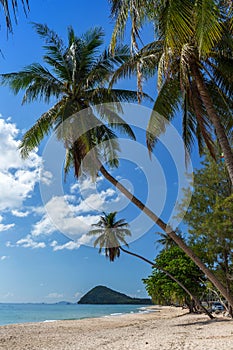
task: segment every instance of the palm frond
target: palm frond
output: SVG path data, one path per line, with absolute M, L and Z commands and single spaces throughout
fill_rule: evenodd
M 178 0 L 174 1 L 160 1 L 157 5 L 157 14 L 156 23 L 159 29 L 158 32 L 158 36 L 164 38 L 164 46 L 165 52 L 173 51 L 179 49 L 186 42 L 188 42 L 189 38 L 192 37 L 193 31 L 192 25 L 190 25 L 190 20 L 192 17 L 192 2 L 188 0 Z
M 196 6 L 195 30 L 197 45 L 199 53 L 199 56 L 206 56 L 217 42 L 220 41 L 222 33 L 222 26 L 220 22 L 220 11 L 218 6 L 215 0 L 196 0 L 195 6 Z
M 179 83 L 178 79 L 173 79 L 171 80 L 167 79 L 164 83 L 160 91 L 154 104 L 153 108 L 147 128 L 146 139 L 147 137 L 147 145 L 149 152 L 152 152 L 156 142 L 158 136 L 165 132 L 167 126 L 170 120 L 174 118 L 175 114 L 178 110 L 181 96 L 180 92 Z
M 3 8 L 4 13 L 5 17 L 6 25 L 8 31 L 9 29 L 9 32 L 13 32 L 13 28 L 12 24 L 11 13 L 9 6 L 9 0 L 0 0 L 0 4 Z M 16 0 L 11 0 L 12 7 L 14 19 L 17 24 L 18 1 Z M 25 14 L 27 14 L 29 10 L 29 1 L 27 0 L 21 0 L 21 1 L 23 8 Z
M 198 93 L 198 89 L 194 80 L 190 86 L 190 89 L 188 97 L 189 97 L 189 102 L 193 112 L 195 115 L 197 123 L 196 126 L 196 133 L 198 141 L 200 154 L 202 154 L 203 148 L 203 138 L 213 158 L 215 158 L 215 146 L 212 137 L 213 130 L 212 129 L 211 124 L 208 118 L 200 97 Z
M 125 134 L 131 138 L 131 139 L 135 140 L 136 138 L 134 133 L 130 126 L 112 109 L 114 108 L 112 105 L 104 104 L 102 105 L 96 105 L 95 108 L 100 116 L 100 118 L 108 122 L 108 126 L 113 129 L 115 130 L 119 130 L 121 133 Z
M 27 102 L 31 102 L 37 99 L 44 100 L 45 102 L 49 102 L 51 97 L 59 97 L 62 91 L 63 87 L 62 83 L 45 68 L 39 64 L 35 63 L 28 66 L 23 70 L 16 73 L 3 74 L 0 76 L 2 85 L 8 85 L 15 95 L 21 90 L 25 90 L 25 94 L 23 99 L 23 103 Z
M 183 108 L 182 128 L 182 135 L 185 147 L 185 153 L 186 165 L 187 163 L 188 157 L 188 153 L 190 153 L 195 142 L 195 138 L 196 126 L 197 123 L 195 115 L 191 112 L 188 99 L 187 92 L 184 93 L 183 104 Z
M 63 104 L 63 100 L 61 100 L 41 116 L 33 127 L 28 130 L 24 135 L 21 143 L 19 147 L 20 149 L 21 154 L 23 158 L 27 158 L 30 152 L 34 149 L 39 146 L 39 145 L 43 139 L 49 132 L 52 128 L 57 117 L 57 115 L 61 113 L 62 111 Z
M 110 84 L 110 88 L 120 79 L 124 78 L 129 78 L 134 75 L 137 76 L 137 68 L 139 63 L 141 65 L 140 70 L 143 77 L 150 77 L 154 75 L 156 71 L 159 62 L 163 53 L 163 42 L 159 40 L 159 41 L 154 42 L 147 45 L 132 56 L 115 71 L 112 77 Z
M 57 34 L 56 32 L 52 30 L 45 24 L 41 24 L 33 22 L 33 24 L 32 22 L 34 28 L 38 34 L 46 43 L 46 44 L 54 46 L 60 49 L 64 49 L 64 44 L 62 40 Z
M 123 40 L 127 22 L 130 18 L 131 26 L 131 42 L 132 50 L 137 50 L 138 48 L 137 40 L 141 41 L 140 34 L 140 30 L 148 19 L 148 12 L 150 1 L 144 0 L 111 0 L 111 16 L 114 20 L 115 24 L 112 35 L 110 47 L 113 53 L 118 40 Z

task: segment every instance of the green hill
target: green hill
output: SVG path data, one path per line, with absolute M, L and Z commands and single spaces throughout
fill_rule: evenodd
M 152 304 L 152 303 L 151 299 L 132 298 L 126 295 L 113 290 L 104 286 L 96 286 L 83 296 L 78 302 L 78 304 L 139 304 L 148 305 Z

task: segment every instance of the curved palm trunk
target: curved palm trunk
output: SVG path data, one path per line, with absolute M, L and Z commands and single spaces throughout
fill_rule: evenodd
M 233 154 L 223 126 L 214 108 L 208 91 L 206 87 L 202 76 L 196 64 L 191 64 L 190 67 L 193 75 L 196 81 L 197 87 L 202 101 L 206 109 L 208 115 L 211 121 L 214 126 L 217 137 L 225 159 L 226 167 L 228 171 L 231 181 L 233 186 Z
M 171 279 L 175 282 L 190 296 L 193 301 L 194 299 L 195 304 L 200 308 L 208 315 L 210 319 L 214 319 L 213 315 L 207 310 L 193 294 L 178 280 L 172 275 L 167 271 L 160 267 L 156 265 L 151 261 L 138 254 L 134 253 L 131 252 L 125 249 L 120 246 L 119 249 L 125 253 L 131 255 L 140 259 L 148 263 L 165 274 Z
M 164 231 L 168 236 L 172 238 L 175 243 L 180 247 L 203 272 L 214 286 L 216 287 L 226 300 L 228 301 L 229 305 L 233 306 L 233 297 L 226 289 L 216 277 L 195 254 L 176 233 L 170 226 L 166 225 L 164 221 L 161 219 L 148 208 L 137 198 L 133 195 L 120 183 L 106 170 L 102 164 L 99 164 L 99 170 L 105 178 L 117 188 L 133 203 L 142 211 Z

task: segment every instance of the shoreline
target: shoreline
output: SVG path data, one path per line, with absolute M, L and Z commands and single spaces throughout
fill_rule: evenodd
M 97 349 L 110 350 L 182 350 L 186 349 L 191 350 L 220 350 L 228 350 L 232 348 L 233 340 L 233 320 L 220 316 L 213 320 L 209 320 L 206 315 L 196 315 L 188 314 L 186 310 L 174 307 L 156 307 L 157 312 L 127 314 L 97 318 L 87 318 L 83 320 L 30 323 L 2 326 L 0 328 L 0 350 L 11 350 L 91 350 Z
M 16 322 L 11 322 L 3 324 L 0 324 L 0 327 L 8 326 L 12 326 L 28 324 L 49 323 L 57 322 L 62 321 L 75 321 L 89 319 L 103 318 L 110 317 L 116 317 L 124 315 L 137 314 L 143 314 L 156 311 L 156 307 L 157 306 L 153 305 L 133 304 L 138 307 L 134 310 L 128 311 L 117 312 L 95 315 L 77 317 L 67 318 L 63 318 L 55 319 L 57 318 L 52 318 L 37 320 L 28 320 Z M 107 306 L 116 305 L 114 304 L 107 304 Z M 122 304 L 124 307 L 124 305 L 128 306 L 128 304 Z M 103 306 L 102 304 L 98 304 L 98 305 L 99 306 Z M 40 306 L 40 303 L 35 304 Z M 93 304 L 93 305 L 97 305 L 97 304 Z

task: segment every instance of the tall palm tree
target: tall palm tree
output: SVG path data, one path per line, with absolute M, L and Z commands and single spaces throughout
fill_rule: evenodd
M 117 78 L 138 72 L 138 65 L 140 61 L 140 76 L 150 76 L 158 72 L 158 81 L 159 93 L 154 105 L 154 112 L 148 125 L 147 142 L 149 151 L 152 151 L 156 141 L 156 132 L 163 131 L 165 126 L 161 124 L 160 114 L 167 118 L 165 119 L 171 120 L 179 110 L 183 109 L 183 136 L 185 144 L 190 149 L 196 135 L 201 151 L 204 141 L 214 157 L 215 152 L 212 139 L 213 133 L 213 127 L 224 156 L 232 184 L 233 184 L 233 155 L 230 143 L 226 134 L 226 124 L 229 124 L 232 131 L 232 104 L 233 82 L 232 74 L 233 60 L 232 56 L 233 44 L 232 31 L 233 25 L 232 4 L 228 1 L 204 0 L 177 0 L 171 1 L 153 0 L 144 4 L 144 8 L 134 12 L 138 14 L 139 31 L 141 24 L 140 18 L 144 20 L 147 13 L 147 19 L 155 21 L 155 41 L 140 50 L 124 67 L 120 67 L 113 80 L 115 82 Z M 116 16 L 123 11 L 128 18 L 129 13 L 124 11 L 127 1 L 112 1 L 112 11 Z M 120 26 L 117 22 L 115 26 L 115 31 Z M 121 21 L 124 26 L 126 19 Z M 135 7 L 138 1 L 134 1 Z M 116 20 L 120 21 L 119 15 Z
M 52 97 L 59 101 L 40 117 L 33 127 L 27 131 L 22 140 L 21 147 L 21 153 L 23 157 L 27 157 L 32 149 L 38 146 L 44 137 L 55 128 L 58 138 L 62 140 L 67 151 L 65 171 L 69 170 L 74 165 L 75 176 L 79 178 L 80 172 L 89 172 L 94 179 L 99 172 L 113 185 L 117 188 L 134 204 L 141 210 L 168 235 L 172 238 L 185 253 L 193 260 L 233 307 L 233 298 L 215 276 L 175 232 L 170 226 L 169 226 L 111 175 L 104 165 L 105 161 L 110 168 L 118 165 L 118 143 L 112 128 L 117 127 L 134 139 L 134 135 L 131 129 L 117 114 L 117 108 L 121 108 L 118 103 L 115 109 L 103 108 L 102 103 L 107 102 L 136 101 L 138 96 L 135 92 L 110 88 L 106 86 L 114 73 L 116 66 L 125 63 L 129 58 L 129 50 L 125 46 L 117 48 L 114 56 L 107 50 L 100 56 L 96 52 L 102 44 L 103 32 L 99 29 L 93 29 L 89 31 L 80 38 L 76 37 L 72 28 L 68 29 L 68 46 L 64 45 L 63 41 L 45 25 L 36 24 L 35 27 L 39 35 L 46 40 L 46 54 L 43 59 L 52 69 L 34 63 L 19 72 L 0 75 L 2 84 L 8 85 L 16 95 L 20 90 L 25 90 L 23 102 L 31 102 L 38 99 L 49 102 Z M 88 110 L 87 115 L 76 117 L 74 124 L 67 128 L 57 128 L 76 112 Z M 100 121 L 95 114 L 96 108 L 104 122 Z M 88 154 L 91 154 L 91 161 L 86 164 L 85 159 Z M 80 131 L 79 136 L 74 139 L 73 132 Z
M 9 3 L 11 3 L 11 5 L 13 12 L 14 18 L 17 24 L 17 19 L 16 15 L 18 8 L 18 1 L 16 0 L 10 0 L 12 1 L 4 0 L 0 0 L 0 4 L 3 9 L 3 11 L 5 16 L 6 26 L 8 31 L 11 32 L 13 31 L 12 23 L 11 14 Z M 29 9 L 29 1 L 27 0 L 21 0 L 22 5 L 25 13 L 26 14 Z
M 129 226 L 125 219 L 116 220 L 117 212 L 113 212 L 109 213 L 103 213 L 98 223 L 91 225 L 98 228 L 89 231 L 88 235 L 93 236 L 98 236 L 94 242 L 94 247 L 99 246 L 99 253 L 101 253 L 103 248 L 105 249 L 105 255 L 112 263 L 115 259 L 120 257 L 120 252 L 122 251 L 125 253 L 138 258 L 151 265 L 165 274 L 171 279 L 177 283 L 195 302 L 197 306 L 198 306 L 212 319 L 213 317 L 201 304 L 199 300 L 178 280 L 172 275 L 161 267 L 154 264 L 155 263 L 142 256 L 125 249 L 120 245 L 122 244 L 129 247 L 126 241 L 125 236 L 131 236 L 131 232 L 128 228 Z
M 68 150 L 66 167 L 69 168 L 71 159 L 74 163 L 77 176 L 82 160 L 92 148 L 106 141 L 105 146 L 109 149 L 104 154 L 112 166 L 117 165 L 117 154 L 118 147 L 115 134 L 111 128 L 116 128 L 134 138 L 132 130 L 120 117 L 114 109 L 101 108 L 101 104 L 108 102 L 137 101 L 137 94 L 133 91 L 107 88 L 108 82 L 116 67 L 126 61 L 129 56 L 129 50 L 127 46 L 118 47 L 114 56 L 107 50 L 99 52 L 103 42 L 104 33 L 101 28 L 90 29 L 81 38 L 75 35 L 73 28 L 68 28 L 68 43 L 67 47 L 54 31 L 50 30 L 46 25 L 34 24 L 36 31 L 46 42 L 45 48 L 46 54 L 43 58 L 46 65 L 34 63 L 15 73 L 1 75 L 1 83 L 9 86 L 14 93 L 18 94 L 20 90 L 25 90 L 23 103 L 29 103 L 39 99 L 48 103 L 55 98 L 58 102 L 54 105 L 38 119 L 35 125 L 25 133 L 20 147 L 22 156 L 27 157 L 32 149 L 38 146 L 42 140 L 54 127 L 58 130 L 60 125 L 73 114 L 89 107 L 88 118 L 85 117 L 83 121 L 79 120 L 79 129 L 88 130 L 85 134 L 81 132 L 79 138 L 69 140 L 70 134 L 57 135 L 61 139 L 65 139 L 65 145 Z M 97 117 L 101 114 L 102 121 Z M 85 123 L 82 129 L 81 124 Z

